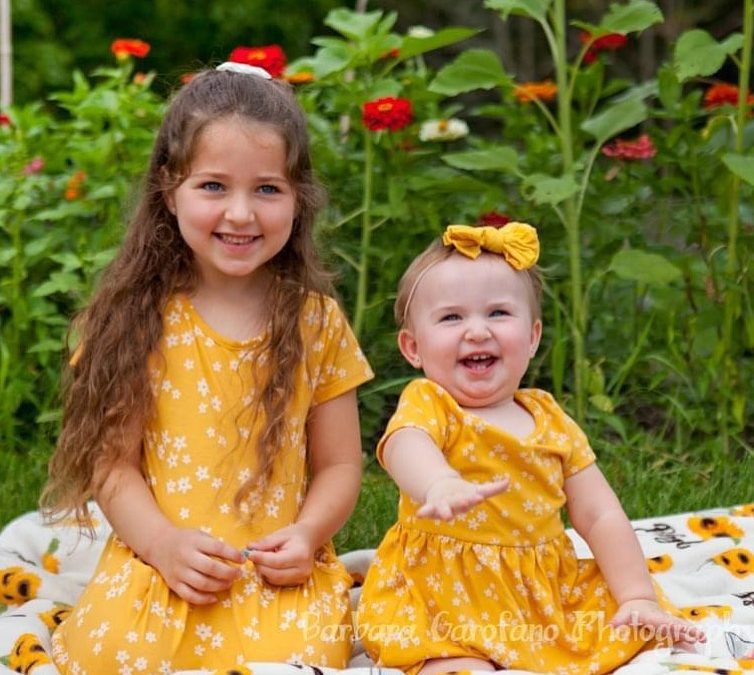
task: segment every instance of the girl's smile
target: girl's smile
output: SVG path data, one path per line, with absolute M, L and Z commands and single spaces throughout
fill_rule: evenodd
M 287 177 L 285 144 L 279 133 L 269 126 L 230 117 L 212 122 L 201 132 L 188 175 L 178 187 L 167 196 L 168 206 L 176 216 L 181 234 L 193 253 L 204 285 L 226 288 L 228 283 L 244 286 L 256 284 L 265 265 L 283 249 L 290 236 L 296 211 L 295 192 Z

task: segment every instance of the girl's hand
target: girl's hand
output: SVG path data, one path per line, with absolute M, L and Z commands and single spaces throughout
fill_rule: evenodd
M 657 602 L 646 599 L 635 599 L 627 601 L 620 605 L 609 625 L 617 627 L 622 625 L 637 626 L 645 625 L 655 628 L 655 639 L 662 641 L 668 641 L 672 643 L 684 643 L 706 642 L 706 636 L 701 629 L 686 621 L 671 615 L 662 609 Z
M 509 481 L 505 479 L 483 483 L 472 483 L 456 475 L 442 477 L 435 481 L 426 492 L 424 504 L 417 512 L 417 517 L 432 518 L 447 521 L 459 514 L 466 512 L 485 499 L 505 491 L 508 487 Z
M 242 553 L 233 547 L 212 537 L 201 530 L 172 527 L 156 539 L 151 546 L 145 561 L 159 572 L 171 590 L 184 600 L 195 605 L 206 605 L 217 601 L 216 593 L 227 590 L 241 575 L 240 567 L 229 563 L 243 564 L 244 560 Z
M 270 534 L 255 542 L 250 543 L 244 552 L 248 560 L 253 562 L 258 573 L 269 584 L 279 586 L 293 586 L 302 584 L 308 580 L 313 570 L 315 549 L 312 534 L 304 523 L 294 523 Z

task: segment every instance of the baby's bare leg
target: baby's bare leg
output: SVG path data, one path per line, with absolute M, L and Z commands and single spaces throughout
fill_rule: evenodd
M 492 671 L 496 670 L 495 666 L 490 662 L 483 659 L 472 657 L 457 657 L 455 658 L 439 658 L 427 660 L 417 675 L 430 675 L 436 673 L 446 673 L 467 670 L 479 670 Z

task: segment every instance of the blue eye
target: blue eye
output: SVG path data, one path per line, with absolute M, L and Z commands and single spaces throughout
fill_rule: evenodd
M 440 319 L 441 322 L 452 321 L 456 321 L 461 319 L 460 315 L 456 313 L 448 313 L 450 314 L 443 315 Z
M 208 181 L 201 184 L 201 189 L 210 192 L 220 192 L 223 188 L 222 184 L 216 181 Z
M 490 316 L 493 317 L 506 316 L 510 314 L 507 310 L 499 309 L 495 309 L 490 312 Z
M 264 194 L 275 194 L 279 192 L 279 190 L 276 186 L 267 184 L 265 185 L 260 186 L 259 191 L 263 193 Z

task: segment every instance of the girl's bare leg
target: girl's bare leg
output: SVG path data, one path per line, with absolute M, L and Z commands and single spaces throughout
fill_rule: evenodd
M 492 663 L 483 659 L 472 657 L 458 657 L 454 658 L 439 658 L 427 660 L 418 675 L 430 675 L 436 673 L 446 673 L 465 670 L 478 670 L 493 671 L 497 669 Z

